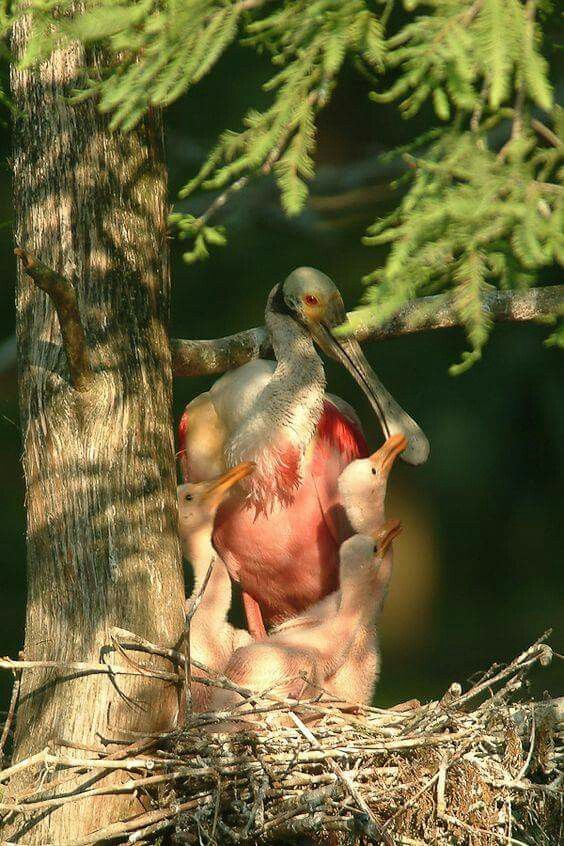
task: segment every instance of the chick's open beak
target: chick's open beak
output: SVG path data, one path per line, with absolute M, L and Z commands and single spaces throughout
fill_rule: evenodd
M 208 482 L 202 496 L 202 501 L 206 501 L 213 504 L 219 504 L 230 488 L 238 482 L 252 473 L 256 467 L 255 463 L 250 461 L 241 463 L 220 476 Z
M 401 533 L 402 529 L 401 522 L 396 519 L 392 519 L 385 522 L 377 531 L 372 534 L 378 546 L 377 556 L 382 557 L 385 555 L 394 539 Z

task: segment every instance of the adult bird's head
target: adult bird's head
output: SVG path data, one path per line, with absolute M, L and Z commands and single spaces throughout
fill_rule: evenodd
M 289 315 L 307 329 L 315 341 L 324 352 L 341 363 L 350 373 L 366 395 L 376 414 L 386 439 L 395 434 L 404 434 L 408 444 L 401 457 L 407 462 L 416 465 L 425 462 L 429 454 L 429 444 L 427 438 L 416 423 L 399 405 L 382 384 L 366 359 L 357 341 L 350 337 L 335 337 L 332 330 L 346 322 L 346 311 L 341 294 L 331 279 L 321 271 L 308 267 L 302 267 L 293 271 L 284 282 L 276 286 L 269 298 L 267 310 Z

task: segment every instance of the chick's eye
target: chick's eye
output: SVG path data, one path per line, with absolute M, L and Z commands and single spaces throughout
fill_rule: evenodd
M 375 543 L 373 549 L 373 553 L 376 554 L 378 553 L 379 549 L 379 547 L 377 543 Z
M 192 501 L 193 497 L 191 494 L 186 494 L 185 497 L 185 501 L 188 502 Z
M 372 474 L 375 475 L 376 475 L 376 468 L 372 467 L 371 470 Z
M 313 306 L 318 305 L 318 301 L 317 297 L 311 294 L 309 294 L 304 297 L 304 302 L 308 305 Z

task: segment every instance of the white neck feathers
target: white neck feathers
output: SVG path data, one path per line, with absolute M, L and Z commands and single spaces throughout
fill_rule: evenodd
M 267 320 L 277 361 L 277 367 L 267 385 L 258 396 L 249 414 L 227 446 L 227 460 L 231 467 L 244 460 L 255 460 L 258 469 L 248 479 L 247 487 L 250 497 L 263 505 L 269 500 L 291 497 L 301 482 L 303 458 L 312 439 L 322 413 L 325 388 L 325 376 L 323 366 L 308 332 L 288 316 L 268 313 Z

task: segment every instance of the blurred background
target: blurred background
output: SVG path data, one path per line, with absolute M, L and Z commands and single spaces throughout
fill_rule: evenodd
M 431 459 L 423 468 L 396 467 L 390 484 L 389 515 L 401 518 L 405 530 L 396 545 L 394 578 L 381 625 L 383 671 L 375 702 L 384 706 L 412 697 L 423 699 L 440 695 L 453 680 L 463 682 L 495 661 L 508 660 L 553 626 L 552 647 L 563 653 L 564 583 L 563 549 L 564 399 L 561 352 L 542 347 L 548 329 L 535 325 L 497 326 L 482 361 L 466 375 L 452 379 L 446 371 L 466 347 L 461 329 L 427 333 L 366 345 L 366 354 L 385 384 L 421 425 L 432 443 Z M 182 262 L 183 243 L 172 242 L 173 301 L 170 335 L 187 338 L 217 337 L 262 323 L 265 299 L 272 286 L 299 265 L 313 265 L 330 275 L 340 288 L 350 310 L 362 296 L 361 276 L 380 264 L 383 254 L 359 243 L 365 227 L 397 202 L 389 182 L 401 172 L 397 166 L 378 164 L 376 155 L 408 140 L 435 120 L 428 111 L 406 124 L 394 108 L 370 105 L 364 81 L 350 68 L 321 119 L 318 140 L 318 173 L 307 212 L 289 222 L 279 211 L 275 186 L 268 179 L 254 184 L 233 199 L 217 221 L 228 225 L 229 246 L 214 251 L 207 263 L 189 266 Z M 15 266 L 11 228 L 10 130 L 0 127 L 0 275 L 0 653 L 15 656 L 22 645 L 26 591 L 24 490 L 20 460 L 21 445 L 15 368 L 4 366 L 2 341 L 13 334 Z M 237 129 L 247 108 L 268 101 L 258 90 L 270 67 L 249 50 L 233 48 L 215 71 L 167 113 L 167 143 L 171 202 L 224 128 Z M 382 440 L 363 395 L 345 372 L 328 364 L 329 389 L 353 403 L 362 418 L 371 448 Z M 534 695 L 563 693 L 564 662 L 557 661 L 533 682 Z M 210 379 L 182 379 L 175 382 L 175 420 L 191 397 L 208 387 Z M 214 198 L 202 195 L 181 207 L 200 214 Z M 5 709 L 11 683 L 8 674 L 0 674 L 0 711 Z M 549 272 L 543 282 L 562 282 Z

